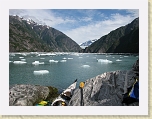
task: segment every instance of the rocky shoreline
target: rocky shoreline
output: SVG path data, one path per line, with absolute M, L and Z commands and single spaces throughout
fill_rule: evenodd
M 134 77 L 140 78 L 136 76 L 136 73 L 139 73 L 139 61 L 138 59 L 131 70 L 123 71 L 118 71 L 106 72 L 93 78 L 89 79 L 85 81 L 85 85 L 83 89 L 83 96 L 84 106 L 124 106 L 126 105 L 122 103 L 123 98 L 123 94 L 127 93 L 127 88 L 131 86 L 135 81 Z M 58 96 L 58 92 L 56 88 L 49 86 L 50 87 L 45 86 L 29 85 L 16 85 L 9 89 L 9 105 L 12 106 L 32 106 L 38 103 L 43 100 L 47 100 L 51 101 L 56 97 Z M 74 92 L 74 93 L 69 103 L 69 106 L 80 106 L 80 96 L 81 96 L 79 87 Z M 132 106 L 137 106 L 140 104 L 137 102 L 130 104 Z
M 107 72 L 103 74 L 97 76 L 93 78 L 89 79 L 84 82 L 85 83 L 85 87 L 83 89 L 83 98 L 84 106 L 124 106 L 127 104 L 122 103 L 123 97 L 123 93 L 124 95 L 127 91 L 127 87 L 128 88 L 134 84 L 135 80 L 134 76 L 135 77 L 139 79 L 139 78 L 136 74 L 140 73 L 139 72 L 139 60 L 137 60 L 132 69 L 127 71 L 119 71 Z M 76 89 L 72 98 L 69 103 L 69 106 L 80 106 L 80 98 L 81 94 L 80 93 L 80 89 Z M 129 105 L 127 106 L 139 106 L 139 102 L 135 102 Z

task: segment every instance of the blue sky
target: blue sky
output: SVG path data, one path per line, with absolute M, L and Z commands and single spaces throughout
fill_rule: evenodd
M 10 9 L 9 12 L 10 15 L 18 15 L 24 18 L 29 18 L 33 19 L 36 22 L 40 24 L 44 24 L 59 30 L 64 33 L 68 36 L 73 40 L 79 44 L 89 40 L 98 39 L 104 35 L 108 34 L 111 31 L 117 28 L 125 25 L 129 23 L 136 18 L 139 17 L 139 10 L 137 9 Z

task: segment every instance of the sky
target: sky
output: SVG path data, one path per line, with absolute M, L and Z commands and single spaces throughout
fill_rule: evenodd
M 47 25 L 56 29 L 62 32 L 68 36 L 77 43 L 79 44 L 87 41 L 90 40 L 98 39 L 116 29 L 122 26 L 124 26 L 131 22 L 136 18 L 139 17 L 139 9 L 9 9 L 9 14 L 12 15 L 17 15 L 24 18 L 30 18 L 36 22 L 43 25 Z

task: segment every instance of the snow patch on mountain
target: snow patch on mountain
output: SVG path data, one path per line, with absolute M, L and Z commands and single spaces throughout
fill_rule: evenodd
M 92 40 L 90 40 L 83 43 L 80 43 L 79 46 L 84 49 L 85 48 L 89 46 L 96 41 L 98 40 L 96 39 Z

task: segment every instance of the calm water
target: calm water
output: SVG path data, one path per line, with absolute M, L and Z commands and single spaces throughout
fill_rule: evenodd
M 138 55 L 124 54 L 93 54 L 71 53 L 57 53 L 53 54 L 49 53 L 50 54 L 40 53 L 10 53 L 9 58 L 9 85 L 11 86 L 15 84 L 32 84 L 36 85 L 53 86 L 59 89 L 59 91 L 66 88 L 76 79 L 78 79 L 78 83 L 86 80 L 96 76 L 105 72 L 119 70 L 130 70 L 135 62 L 138 58 Z M 36 62 L 34 61 L 38 61 L 42 64 L 35 65 L 31 63 Z M 46 71 L 41 71 L 44 70 Z

